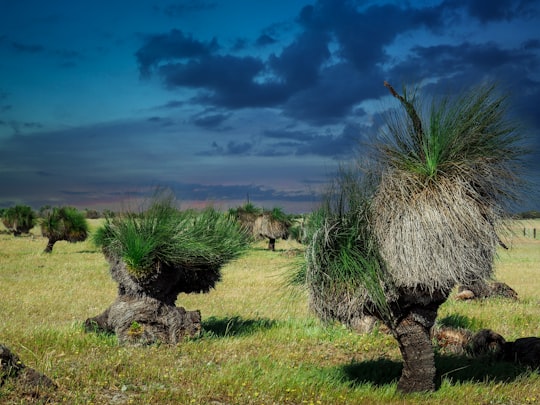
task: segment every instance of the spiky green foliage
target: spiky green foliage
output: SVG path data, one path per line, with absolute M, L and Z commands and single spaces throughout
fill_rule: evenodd
M 248 213 L 258 214 L 262 212 L 262 210 L 254 205 L 254 204 L 249 202 L 247 203 L 246 203 L 241 207 L 240 208 L 241 211 Z
M 2 221 L 5 227 L 12 232 L 15 236 L 19 236 L 23 233 L 28 233 L 34 226 L 36 222 L 36 215 L 30 206 L 22 205 L 16 205 L 5 210 L 2 216 Z
M 394 115 L 389 116 L 387 121 L 388 125 L 377 145 L 381 153 L 379 157 L 387 167 L 402 171 L 415 178 L 415 184 L 420 187 L 426 186 L 442 178 L 464 179 L 473 185 L 476 192 L 499 203 L 515 197 L 516 183 L 522 183 L 516 172 L 517 165 L 525 152 L 519 142 L 521 138 L 514 123 L 507 118 L 507 96 L 497 94 L 495 85 L 485 85 L 473 89 L 457 97 L 446 97 L 439 100 L 433 100 L 426 111 L 425 101 L 415 91 L 411 94 L 405 89 L 401 99 L 404 110 L 396 110 Z M 426 118 L 423 120 L 413 113 L 411 117 L 411 108 L 415 111 L 425 112 Z
M 244 215 L 252 215 L 254 216 L 259 214 L 262 213 L 262 209 L 257 207 L 252 203 L 248 202 L 241 206 L 236 208 L 230 208 L 228 212 L 229 212 L 230 215 L 234 217 L 239 218 Z
M 274 207 L 269 211 L 269 215 L 272 219 L 277 221 L 281 221 L 285 223 L 290 223 L 290 217 L 284 212 L 282 208 L 278 207 Z
M 175 208 L 171 199 L 165 198 L 154 201 L 147 210 L 140 213 L 127 213 L 111 218 L 107 218 L 105 224 L 94 235 L 94 242 L 103 249 L 106 254 L 121 258 L 126 264 L 131 274 L 138 279 L 150 276 L 163 264 L 171 267 L 196 268 L 205 267 L 218 268 L 227 262 L 237 257 L 247 248 L 249 240 L 247 233 L 241 230 L 235 219 L 209 208 L 199 213 L 191 210 L 180 211 Z
M 358 176 L 357 167 L 342 167 L 332 186 L 325 195 L 320 209 L 314 212 L 309 219 L 306 232 L 307 246 L 305 267 L 301 267 L 293 276 L 292 281 L 306 280 L 309 288 L 311 308 L 324 320 L 337 319 L 348 324 L 355 318 L 360 318 L 365 314 L 374 314 L 383 319 L 389 318 L 389 308 L 386 283 L 389 282 L 380 257 L 370 218 L 370 198 L 373 192 L 371 183 Z
M 64 207 L 55 207 L 45 212 L 43 217 L 40 222 L 42 235 L 49 239 L 49 243 L 46 251 L 50 252 L 55 242 L 63 240 L 73 243 L 86 240 L 89 230 L 89 225 L 84 213 L 73 207 L 66 206 Z
M 291 219 L 291 225 L 289 229 L 290 238 L 300 243 L 305 243 L 305 230 L 306 216 L 299 216 Z

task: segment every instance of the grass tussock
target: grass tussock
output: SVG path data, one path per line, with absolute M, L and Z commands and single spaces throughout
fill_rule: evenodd
M 178 267 L 191 269 L 204 268 L 219 269 L 222 265 L 243 253 L 248 245 L 249 237 L 231 216 L 222 214 L 210 207 L 199 213 L 191 210 L 180 211 L 174 207 L 173 202 L 170 198 L 158 198 L 145 210 L 138 213 L 128 212 L 106 220 L 103 226 L 96 231 L 93 239 L 96 244 L 101 247 L 107 256 L 121 258 L 126 264 L 129 272 L 136 278 L 145 278 L 151 276 L 163 264 L 174 268 Z
M 16 353 L 26 365 L 45 373 L 59 385 L 57 391 L 30 394 L 10 381 L 0 388 L 0 403 L 13 404 L 41 403 L 100 404 L 158 403 L 163 404 L 339 404 L 508 403 L 531 404 L 540 403 L 540 374 L 506 363 L 485 363 L 461 357 L 436 356 L 439 390 L 433 394 L 396 395 L 397 381 L 401 372 L 401 358 L 395 339 L 378 330 L 368 335 L 360 335 L 336 323 L 322 325 L 307 308 L 307 296 L 304 290 L 285 291 L 286 268 L 297 258 L 288 253 L 303 248 L 295 242 L 283 241 L 275 252 L 268 252 L 264 242 L 257 243 L 245 255 L 223 267 L 223 281 L 207 295 L 181 294 L 176 303 L 190 309 L 201 309 L 204 332 L 202 337 L 175 346 L 119 347 L 114 336 L 83 332 L 82 321 L 110 303 L 116 295 L 116 286 L 108 274 L 108 265 L 100 250 L 89 241 L 73 244 L 59 241 L 53 256 L 42 253 L 45 240 L 35 228 L 27 238 L 0 233 L 0 321 L 1 341 Z M 540 220 L 514 223 L 515 234 L 506 241 L 511 251 L 500 250 L 494 269 L 497 278 L 513 287 L 520 294 L 517 302 L 501 299 L 458 303 L 451 298 L 440 308 L 440 317 L 448 323 L 477 330 L 488 326 L 509 340 L 538 334 L 540 280 L 536 277 L 540 260 L 540 240 L 522 236 L 523 226 L 540 228 Z M 91 233 L 102 222 L 93 219 L 90 223 Z

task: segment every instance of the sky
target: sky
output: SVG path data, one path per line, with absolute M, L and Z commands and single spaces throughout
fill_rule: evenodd
M 79 0 L 0 0 L 0 208 L 24 203 L 33 207 L 66 205 L 94 209 L 116 209 L 159 188 L 170 188 L 184 207 L 212 205 L 224 209 L 248 202 L 264 208 L 280 207 L 289 212 L 309 212 L 317 205 L 319 194 L 338 164 L 362 155 L 362 142 L 379 133 L 387 111 L 398 106 L 382 83 L 387 80 L 398 90 L 404 85 L 416 85 L 426 94 L 453 94 L 490 81 L 510 95 L 511 114 L 520 124 L 531 154 L 527 157 L 524 174 L 532 186 L 519 209 L 540 209 L 540 56 L 540 1 L 526 0 L 361 1 L 321 0 Z

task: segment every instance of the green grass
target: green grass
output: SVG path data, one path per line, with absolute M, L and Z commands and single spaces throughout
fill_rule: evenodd
M 51 255 L 42 253 L 46 240 L 34 232 L 34 236 L 18 238 L 0 232 L 0 342 L 11 348 L 25 364 L 45 373 L 60 386 L 57 391 L 42 391 L 36 396 L 9 382 L 0 388 L 0 403 L 130 404 L 387 404 L 419 403 L 464 404 L 517 404 L 540 403 L 540 375 L 506 363 L 485 363 L 465 358 L 436 355 L 439 390 L 434 393 L 403 396 L 395 392 L 401 369 L 401 358 L 395 340 L 381 332 L 361 336 L 339 325 L 322 326 L 308 310 L 306 292 L 285 290 L 286 269 L 302 247 L 294 242 L 281 241 L 276 252 L 267 251 L 264 242 L 257 244 L 246 254 L 223 268 L 223 280 L 208 294 L 179 295 L 177 303 L 189 310 L 201 309 L 205 331 L 202 337 L 175 346 L 119 347 L 115 337 L 83 332 L 82 321 L 105 310 L 116 297 L 116 286 L 108 274 L 108 266 L 101 252 L 88 241 L 77 243 L 59 242 Z M 451 299 L 441 307 L 438 318 L 476 330 L 487 326 L 510 340 L 520 337 L 538 335 L 540 272 L 540 238 L 522 237 L 523 222 L 515 224 L 516 234 L 510 251 L 500 251 L 495 275 L 518 291 L 520 299 L 517 303 L 502 299 L 479 302 L 457 302 Z M 540 221 L 526 221 L 528 227 L 540 229 Z M 91 230 L 96 228 L 97 221 L 91 220 Z

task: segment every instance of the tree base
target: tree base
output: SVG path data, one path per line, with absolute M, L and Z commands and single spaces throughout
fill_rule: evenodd
M 402 374 L 397 387 L 398 391 L 405 393 L 435 391 L 435 384 L 434 380 L 436 372 L 434 360 L 434 353 L 430 338 L 429 332 L 431 325 L 418 320 L 417 313 L 411 311 L 411 313 L 398 323 L 395 331 L 403 359 L 403 367 Z M 435 319 L 436 313 L 435 311 L 430 318 Z M 428 312 L 423 310 L 423 316 Z
M 187 338 L 199 337 L 201 330 L 201 318 L 200 311 L 187 311 L 182 307 L 177 307 L 147 296 L 140 297 L 121 295 L 116 300 L 108 309 L 101 314 L 85 321 L 85 327 L 87 331 L 98 331 L 116 334 L 120 344 L 143 345 L 155 343 L 176 344 Z
M 397 390 L 402 393 L 425 392 L 434 391 L 436 387 L 435 380 L 436 373 L 433 344 L 431 340 L 430 331 L 434 324 L 439 306 L 446 300 L 449 292 L 445 291 L 436 291 L 432 293 L 425 293 L 418 291 L 402 291 L 401 300 L 395 308 L 394 317 L 397 321 L 394 325 L 388 325 L 398 342 L 403 359 L 403 367 L 402 374 L 398 383 Z

